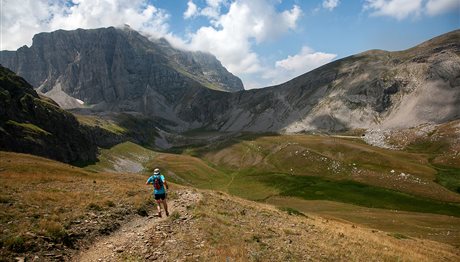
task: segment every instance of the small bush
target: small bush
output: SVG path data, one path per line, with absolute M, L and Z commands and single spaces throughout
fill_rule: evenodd
M 92 202 L 93 203 L 88 204 L 87 209 L 89 210 L 98 211 L 102 211 L 103 209 L 102 207 L 97 204 Z
M 137 195 L 138 192 L 134 191 L 130 191 L 132 190 L 126 192 L 126 193 L 128 197 L 132 197 Z
M 26 250 L 25 241 L 23 237 L 21 236 L 15 236 L 7 239 L 6 238 L 5 245 L 9 250 L 16 252 L 23 252 Z
M 286 212 L 290 215 L 294 215 L 307 217 L 303 213 L 295 209 L 288 207 L 280 207 L 282 208 L 278 208 L 282 211 Z
M 407 236 L 400 233 L 392 233 L 387 235 L 392 236 L 397 239 L 409 239 L 411 238 Z
M 0 204 L 6 204 L 11 203 L 13 202 L 12 198 L 4 196 L 0 196 Z
M 101 228 L 99 228 L 98 232 L 104 235 L 108 235 L 112 232 L 119 228 L 120 226 L 121 225 L 117 222 L 112 222 L 114 223 L 107 223 L 102 225 Z
M 148 209 L 147 205 L 143 205 L 139 206 L 136 210 L 136 213 L 141 216 L 146 217 L 144 216 L 148 216 Z
M 180 213 L 177 211 L 175 211 L 171 213 L 170 216 L 171 220 L 175 221 L 176 220 L 180 219 Z
M 41 230 L 43 231 L 45 235 L 49 237 L 52 241 L 57 243 L 62 242 L 66 242 L 68 235 L 66 231 L 63 226 L 59 223 L 54 221 L 42 220 L 39 225 Z
M 104 203 L 104 205 L 108 206 L 109 207 L 115 207 L 115 203 L 114 202 L 110 200 L 106 200 Z

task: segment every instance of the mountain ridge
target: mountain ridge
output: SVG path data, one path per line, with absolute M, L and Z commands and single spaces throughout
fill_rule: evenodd
M 65 94 L 89 104 L 99 104 L 104 103 L 113 104 L 120 101 L 138 98 L 151 92 L 165 90 L 165 85 L 174 92 L 186 86 L 193 88 L 207 87 L 227 91 L 243 90 L 242 82 L 226 70 L 212 55 L 178 50 L 169 45 L 160 45 L 161 41 L 151 41 L 134 30 L 125 28 L 119 29 L 110 27 L 89 30 L 79 29 L 70 31 L 60 30 L 49 33 L 39 33 L 33 37 L 33 43 L 31 47 L 21 47 L 16 52 L 12 51 L 1 52 L 1 63 L 22 76 L 41 92 L 47 94 L 50 90 L 62 88 Z M 56 96 L 52 98 L 58 101 L 62 106 L 67 106 Z M 204 62 L 215 65 L 214 69 Z
M 356 129 L 384 129 L 407 128 L 426 123 L 440 123 L 458 119 L 460 115 L 460 51 L 460 30 L 456 30 L 424 42 L 414 47 L 401 51 L 371 50 L 337 60 L 299 76 L 283 84 L 255 90 L 246 90 L 233 93 L 219 92 L 202 87 L 196 82 L 181 82 L 183 78 L 176 78 L 178 74 L 165 74 L 179 84 L 177 88 L 166 87 L 161 81 L 156 89 L 148 85 L 142 91 L 108 103 L 102 102 L 88 109 L 94 112 L 139 112 L 149 117 L 166 119 L 171 123 L 164 126 L 169 132 L 178 133 L 194 130 L 202 130 L 232 132 L 265 132 L 292 133 L 316 131 L 327 132 L 340 132 Z M 177 59 L 191 60 L 186 55 L 163 62 L 175 64 Z M 156 40 L 167 48 L 169 44 L 164 40 Z M 117 93 L 129 92 L 122 89 Z M 142 41 L 151 42 L 144 37 Z M 110 88 L 106 93 L 111 94 Z
M 41 98 L 23 78 L 17 76 L 9 70 L 0 66 L 0 102 L 2 106 L 0 110 L 0 149 L 5 150 L 19 152 L 30 153 L 43 156 L 65 162 L 80 163 L 90 162 L 96 160 L 97 147 L 87 129 L 83 128 L 72 114 L 63 110 L 51 100 L 46 98 Z

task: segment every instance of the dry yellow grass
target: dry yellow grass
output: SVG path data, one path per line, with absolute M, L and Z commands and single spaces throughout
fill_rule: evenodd
M 298 215 L 290 215 L 271 206 L 257 203 L 233 197 L 222 193 L 207 191 L 199 191 L 203 196 L 199 203 L 189 208 L 193 218 L 184 222 L 170 221 L 170 225 L 162 226 L 170 229 L 164 245 L 160 243 L 156 230 L 149 231 L 152 243 L 158 246 L 165 255 L 166 260 L 179 261 L 313 261 L 458 261 L 460 257 L 459 249 L 449 245 L 427 240 L 388 235 L 388 233 L 355 226 L 351 224 L 326 219 L 311 215 L 307 217 Z
M 286 197 L 273 197 L 266 200 L 269 203 L 277 206 L 290 207 L 308 214 L 312 214 L 334 220 L 351 222 L 361 226 L 407 236 L 412 237 L 432 240 L 460 247 L 460 218 L 451 216 L 425 213 L 407 212 L 401 211 L 362 207 L 344 203 L 320 200 L 304 200 L 296 198 Z
M 148 203 L 151 189 L 144 186 L 145 176 L 104 173 L 91 173 L 76 167 L 39 157 L 23 154 L 0 152 L 0 202 L 1 207 L 0 216 L 2 237 L 1 242 L 6 249 L 2 249 L 2 256 L 13 252 L 41 251 L 40 241 L 45 243 L 72 245 L 74 240 L 72 234 L 77 235 L 84 233 L 79 231 L 85 229 L 89 235 L 94 231 L 113 230 L 118 220 L 122 220 L 124 215 L 134 213 Z

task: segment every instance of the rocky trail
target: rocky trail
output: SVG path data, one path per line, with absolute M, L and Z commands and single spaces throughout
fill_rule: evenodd
M 170 193 L 168 204 L 170 216 L 166 217 L 163 210 L 163 215 L 161 218 L 156 215 L 156 208 L 148 212 L 153 215 L 146 217 L 138 217 L 127 223 L 111 235 L 99 238 L 94 243 L 89 249 L 81 250 L 77 255 L 72 258 L 72 261 L 108 261 L 133 260 L 137 261 L 142 260 L 168 260 L 168 254 L 162 250 L 165 245 L 172 245 L 176 241 L 171 237 L 172 233 L 171 223 L 186 223 L 192 216 L 186 212 L 188 207 L 197 203 L 201 198 L 201 194 L 192 190 L 179 189 Z
M 311 261 L 457 261 L 460 256 L 458 248 L 437 242 L 407 237 L 396 237 L 388 233 L 364 227 L 357 226 L 346 222 L 333 221 L 323 218 L 300 213 L 295 210 L 285 209 L 281 210 L 272 206 L 236 198 L 221 192 L 184 188 L 179 188 L 169 194 L 170 216 L 161 218 L 154 216 L 133 219 L 111 235 L 97 239 L 89 249 L 83 250 L 70 260 L 75 261 Z M 148 213 L 156 214 L 156 209 Z

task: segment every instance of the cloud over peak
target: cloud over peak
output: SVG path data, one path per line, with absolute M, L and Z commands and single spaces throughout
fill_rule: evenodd
M 298 6 L 294 5 L 291 9 L 277 12 L 274 7 L 265 0 L 255 0 L 251 1 L 236 1 L 231 4 L 227 13 L 219 15 L 210 26 L 202 27 L 194 33 L 190 35 L 190 48 L 197 50 L 206 50 L 216 55 L 229 70 L 235 74 L 260 72 L 263 68 L 256 53 L 252 49 L 254 44 L 253 40 L 259 43 L 279 37 L 290 30 L 295 29 L 302 12 Z
M 59 1 L 61 0 L 25 0 L 21 1 L 7 0 L 3 2 L 2 18 L 3 22 L 1 34 L 8 35 L 8 41 L 2 42 L 2 49 L 16 49 L 18 46 L 26 44 L 30 45 L 33 35 L 40 32 L 47 32 L 62 29 L 72 30 L 79 28 L 93 28 L 113 26 L 120 26 L 124 24 L 128 24 L 134 29 L 145 32 L 155 37 L 160 37 L 168 34 L 169 30 L 168 20 L 170 15 L 164 10 L 159 9 L 144 0 L 101 0 L 97 1 L 87 0 Z M 19 17 L 23 19 L 16 19 Z

